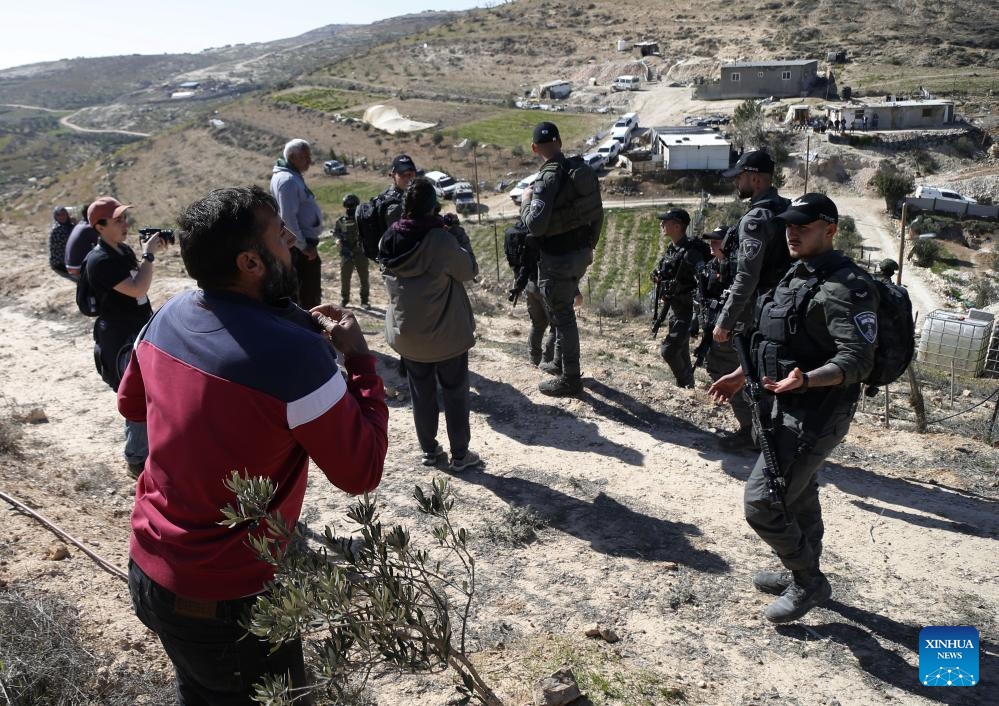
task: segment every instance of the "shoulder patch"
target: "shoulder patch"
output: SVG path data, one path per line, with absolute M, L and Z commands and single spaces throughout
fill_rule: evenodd
M 545 203 L 542 199 L 537 198 L 538 194 L 535 194 L 530 203 L 530 217 L 534 218 L 538 217 L 541 212 L 545 207 Z
M 745 230 L 748 232 L 754 232 L 758 230 L 759 226 L 759 222 L 755 220 L 748 220 L 745 224 Z
M 854 320 L 859 333 L 868 343 L 872 344 L 876 341 L 878 333 L 878 323 L 876 314 L 869 311 L 858 313 L 854 318 Z
M 747 260 L 753 260 L 759 255 L 763 248 L 763 244 L 759 239 L 753 238 L 744 238 L 741 243 L 742 253 Z

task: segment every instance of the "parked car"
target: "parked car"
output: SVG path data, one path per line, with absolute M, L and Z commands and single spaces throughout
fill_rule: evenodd
M 514 188 L 510 190 L 509 195 L 515 204 L 520 205 L 521 203 L 521 197 L 524 191 L 533 184 L 540 174 L 536 172 L 518 182 Z
M 429 171 L 423 175 L 437 186 L 440 190 L 444 198 L 448 199 L 452 199 L 459 182 L 453 177 L 444 172 L 438 171 Z
M 602 155 L 605 159 L 605 166 L 611 166 L 616 162 L 617 158 L 620 153 L 622 148 L 622 144 L 614 139 L 610 139 L 601 144 L 597 149 L 597 154 Z
M 600 153 L 594 152 L 583 155 L 583 159 L 586 164 L 591 167 L 594 171 L 598 171 L 606 165 L 606 157 Z
M 333 176 L 340 175 L 346 175 L 347 171 L 346 166 L 338 160 L 329 160 L 324 162 L 323 166 L 323 170 L 325 174 Z
M 631 112 L 624 114 L 615 122 L 614 127 L 617 128 L 623 127 L 631 129 L 638 127 L 638 113 L 634 112 Z
M 919 185 L 914 191 L 913 196 L 917 198 L 928 198 L 959 203 L 977 204 L 976 200 L 972 198 L 964 196 L 954 191 L 932 186 Z
M 469 182 L 459 182 L 456 187 L 454 194 L 455 209 L 458 214 L 476 213 L 477 207 L 474 188 Z

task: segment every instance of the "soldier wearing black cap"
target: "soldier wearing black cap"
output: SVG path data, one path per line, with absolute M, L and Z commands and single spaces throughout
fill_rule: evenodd
M 739 367 L 738 357 L 731 340 L 723 342 L 715 341 L 711 336 L 724 301 L 725 292 L 733 282 L 737 265 L 735 252 L 728 252 L 725 247 L 726 237 L 732 237 L 729 226 L 721 226 L 703 236 L 710 247 L 712 256 L 698 272 L 698 284 L 699 324 L 704 336 L 697 350 L 707 347 L 704 357 L 705 368 L 713 382 Z M 755 445 L 752 435 L 752 420 L 750 408 L 742 394 L 732 396 L 730 403 L 739 428 L 736 432 L 721 439 L 720 444 L 726 450 L 752 449 Z
M 689 349 L 689 341 L 693 310 L 693 301 L 697 286 L 697 271 L 705 261 L 706 249 L 701 241 L 694 241 L 685 233 L 691 219 L 686 210 L 675 208 L 658 215 L 661 233 L 669 239 L 665 252 L 651 276 L 657 286 L 656 291 L 660 296 L 663 306 L 668 307 L 667 321 L 668 331 L 660 347 L 660 354 L 671 370 L 679 387 L 691 389 L 694 385 L 694 378 Z
M 818 469 L 847 433 L 855 412 L 862 382 L 873 368 L 877 335 L 878 290 L 871 277 L 840 251 L 832 249 L 839 215 L 835 204 L 823 194 L 809 193 L 792 202 L 780 217 L 786 225 L 786 239 L 791 255 L 798 260 L 765 298 L 751 350 L 774 413 L 774 446 L 778 469 L 786 484 L 784 495 L 785 512 L 769 500 L 762 454 L 751 472 L 745 490 L 745 512 L 748 523 L 775 552 L 786 570 L 757 572 L 753 583 L 759 591 L 781 595 L 763 613 L 770 622 L 784 623 L 796 620 L 831 597 L 831 587 L 819 568 L 823 531 L 817 480 Z M 741 368 L 715 382 L 708 392 L 718 401 L 728 400 L 742 387 L 745 379 Z
M 417 175 L 417 168 L 412 158 L 405 154 L 399 154 L 393 160 L 390 175 L 392 183 L 378 198 L 380 203 L 384 199 L 384 225 L 386 229 L 398 220 L 403 215 L 403 201 L 407 188 Z
M 716 325 L 713 336 L 716 341 L 726 342 L 738 323 L 748 323 L 753 316 L 757 296 L 773 288 L 790 264 L 790 258 L 780 225 L 772 222 L 775 216 L 787 208 L 788 200 L 780 196 L 773 184 L 774 160 L 763 150 L 745 152 L 732 168 L 722 173 L 725 178 L 733 178 L 740 199 L 750 199 L 749 209 L 738 224 L 739 249 L 737 273 L 730 289 L 730 295 Z
M 521 217 L 532 238 L 537 239 L 540 253 L 538 284 L 551 320 L 557 330 L 554 357 L 561 365 L 552 364 L 542 369 L 557 376 L 540 384 L 539 389 L 543 394 L 554 396 L 571 396 L 582 392 L 579 335 L 573 303 L 581 279 L 592 260 L 603 222 L 603 212 L 599 183 L 594 172 L 578 157 L 567 158 L 562 152 L 562 144 L 557 126 L 550 122 L 541 122 L 533 130 L 532 151 L 544 160 L 537 179 L 522 195 Z

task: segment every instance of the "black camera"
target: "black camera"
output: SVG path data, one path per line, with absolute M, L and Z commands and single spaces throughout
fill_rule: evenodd
M 145 243 L 155 234 L 159 233 L 161 239 L 169 245 L 173 245 L 175 242 L 174 234 L 172 230 L 155 228 L 143 228 L 138 230 L 139 238 L 140 242 Z

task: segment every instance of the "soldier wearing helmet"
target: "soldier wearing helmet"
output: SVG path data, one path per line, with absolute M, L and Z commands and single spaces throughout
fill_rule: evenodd
M 360 284 L 360 292 L 361 306 L 367 308 L 369 304 L 369 287 L 368 260 L 360 246 L 358 229 L 355 217 L 355 212 L 360 202 L 359 197 L 351 193 L 344 196 L 342 203 L 346 213 L 339 217 L 335 223 L 334 232 L 340 246 L 341 262 L 341 306 L 346 306 L 349 302 L 352 273 L 356 266 Z
M 879 264 L 878 273 L 884 280 L 891 280 L 895 275 L 899 268 L 898 262 L 890 258 L 885 258 Z

